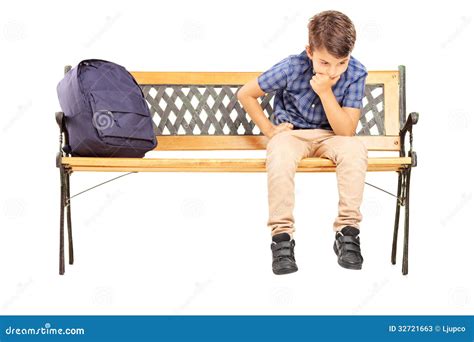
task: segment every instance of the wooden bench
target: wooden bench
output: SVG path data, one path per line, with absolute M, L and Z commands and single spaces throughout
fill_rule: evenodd
M 266 150 L 267 139 L 258 129 L 238 101 L 236 94 L 241 85 L 258 76 L 260 72 L 131 72 L 142 89 L 152 113 L 158 144 L 156 151 L 222 150 Z M 357 135 L 366 145 L 369 151 L 368 171 L 390 171 L 398 173 L 398 187 L 396 196 L 396 207 L 391 260 L 392 264 L 396 264 L 397 240 L 401 206 L 405 207 L 403 261 L 402 272 L 405 276 L 408 272 L 409 198 L 411 169 L 416 165 L 416 155 L 412 148 L 412 126 L 418 122 L 418 113 L 410 113 L 407 118 L 405 103 L 405 66 L 399 66 L 397 71 L 369 71 L 360 121 L 357 130 Z M 56 118 L 60 128 L 60 147 L 56 164 L 60 171 L 60 241 L 59 274 L 65 273 L 64 249 L 64 228 L 66 221 L 68 230 L 69 264 L 74 263 L 72 232 L 70 184 L 70 175 L 76 172 L 266 172 L 265 159 L 255 158 L 105 158 L 71 157 L 64 150 L 68 137 L 65 127 L 63 113 L 57 111 Z M 335 166 L 330 160 L 319 158 L 304 158 L 299 165 L 296 172 L 335 172 Z M 261 106 L 271 120 L 273 114 L 272 101 L 274 93 L 268 93 L 260 98 Z M 386 156 L 371 157 L 371 151 L 387 151 Z M 407 132 L 409 136 L 409 147 L 405 143 Z

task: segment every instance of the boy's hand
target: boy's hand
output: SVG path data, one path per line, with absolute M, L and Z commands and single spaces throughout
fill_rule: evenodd
M 277 134 L 284 131 L 291 130 L 293 129 L 293 125 L 290 123 L 285 122 L 273 127 L 272 129 L 267 135 L 267 137 L 270 139 Z
M 316 73 L 312 78 L 310 81 L 310 84 L 315 92 L 320 96 L 325 93 L 329 91 L 331 91 L 331 87 L 336 84 L 339 79 L 340 79 L 340 75 L 335 78 L 332 79 L 327 75 L 319 73 Z

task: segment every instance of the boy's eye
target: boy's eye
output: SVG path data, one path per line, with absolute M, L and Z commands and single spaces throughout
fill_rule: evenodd
M 321 61 L 320 63 L 323 65 L 327 65 L 330 63 Z M 343 65 L 347 62 L 345 61 L 341 62 L 338 64 Z

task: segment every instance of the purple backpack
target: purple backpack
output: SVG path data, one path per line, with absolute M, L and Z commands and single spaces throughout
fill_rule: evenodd
M 123 67 L 114 63 L 97 59 L 83 60 L 75 67 L 68 71 L 57 87 L 57 91 L 60 104 L 65 116 L 65 125 L 69 138 L 68 152 L 73 156 L 92 157 L 143 157 L 147 151 L 154 149 L 157 143 L 150 112 L 140 87 L 130 73 Z

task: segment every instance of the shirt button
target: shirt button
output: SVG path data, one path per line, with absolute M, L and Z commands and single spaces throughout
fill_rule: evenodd
M 313 104 L 310 106 L 314 108 L 315 106 L 315 104 Z

